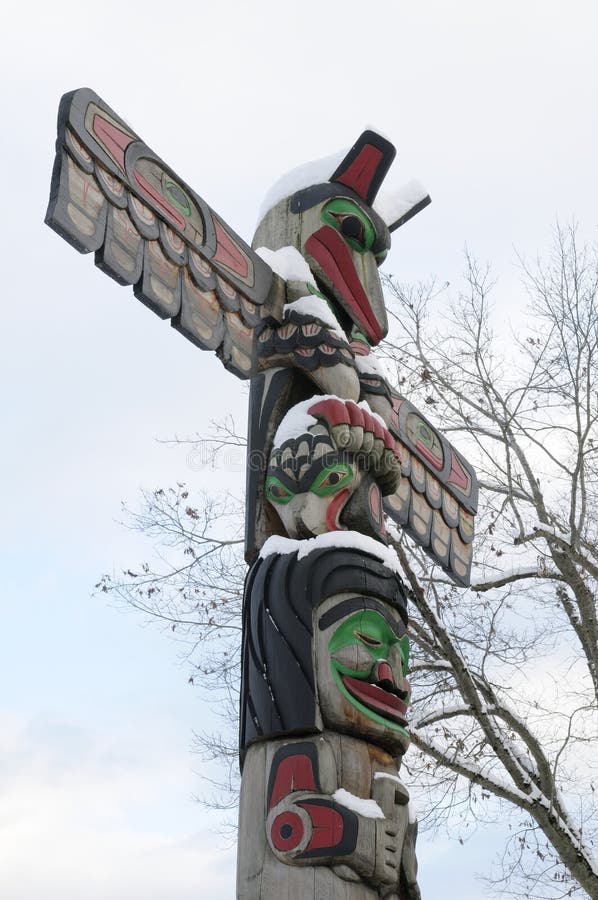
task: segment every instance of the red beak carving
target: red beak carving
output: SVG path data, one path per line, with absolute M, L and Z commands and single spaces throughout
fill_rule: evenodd
M 324 226 L 309 237 L 305 244 L 306 251 L 313 257 L 341 295 L 357 324 L 372 344 L 378 344 L 383 337 L 383 333 L 373 311 L 366 293 L 355 269 L 351 255 L 341 235 L 329 226 Z

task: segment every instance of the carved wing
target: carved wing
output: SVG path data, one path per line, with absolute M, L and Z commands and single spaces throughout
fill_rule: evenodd
M 416 408 L 398 393 L 391 391 L 392 410 L 390 428 L 396 438 L 401 461 L 402 475 L 397 492 L 385 498 L 385 511 L 399 525 L 458 583 L 465 586 L 469 586 L 472 557 L 472 544 L 474 533 L 474 518 L 477 511 L 478 489 L 475 471 L 442 434 L 435 429 Z
M 46 223 L 82 253 L 95 252 L 95 264 L 122 285 L 134 285 L 134 295 L 161 317 L 171 319 L 171 324 L 200 348 L 216 351 L 228 369 L 241 378 L 251 377 L 257 370 L 256 327 L 268 316 L 281 321 L 284 301 L 284 282 L 211 209 L 183 180 L 176 175 L 93 91 L 84 88 L 64 95 L 59 106 L 57 147 Z

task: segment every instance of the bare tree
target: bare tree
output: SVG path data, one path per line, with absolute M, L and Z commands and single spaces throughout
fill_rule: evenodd
M 185 484 L 177 483 L 175 487 L 142 492 L 139 508 L 135 511 L 122 506 L 126 526 L 152 539 L 154 550 L 151 561 L 121 572 L 103 575 L 96 587 L 115 602 L 136 610 L 148 621 L 158 625 L 179 642 L 189 684 L 196 685 L 208 699 L 209 704 L 221 721 L 221 728 L 215 732 L 197 731 L 194 736 L 195 749 L 206 759 L 218 761 L 218 775 L 199 799 L 211 808 L 228 809 L 236 808 L 239 788 L 237 732 L 241 642 L 241 614 L 245 565 L 243 557 L 243 509 L 241 501 L 227 492 L 214 496 L 203 493 L 192 499 Z M 208 463 L 234 441 L 231 421 L 215 427 L 215 433 L 202 441 L 202 457 Z
M 510 336 L 493 334 L 490 273 L 468 256 L 465 287 L 447 309 L 446 291 L 429 284 L 405 287 L 391 277 L 386 280 L 394 328 L 384 350 L 390 376 L 475 462 L 482 486 L 473 587 L 459 590 L 400 533 L 391 532 L 411 596 L 414 708 L 411 721 L 413 748 L 404 761 L 418 787 L 420 819 L 431 827 L 446 827 L 455 838 L 464 839 L 467 821 L 509 817 L 512 834 L 495 877 L 487 876 L 491 890 L 527 898 L 598 897 L 598 866 L 591 855 L 598 822 L 594 784 L 598 746 L 598 627 L 596 617 L 598 581 L 598 535 L 593 513 L 598 500 L 598 257 L 595 251 L 579 248 L 574 228 L 556 229 L 553 251 L 547 262 L 521 263 L 529 300 L 529 320 Z M 234 528 L 225 528 L 212 499 L 188 507 L 187 489 L 150 494 L 132 523 L 167 545 L 160 566 L 101 580 L 101 588 L 184 632 L 194 677 L 226 699 L 226 713 L 234 718 L 238 672 L 238 634 L 243 565 Z M 234 741 L 222 734 L 202 744 L 234 760 Z M 239 440 L 230 424 L 209 439 L 213 449 Z M 219 647 L 226 646 L 226 663 Z

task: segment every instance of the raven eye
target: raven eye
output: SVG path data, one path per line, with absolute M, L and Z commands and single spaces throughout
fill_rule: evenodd
M 341 197 L 330 200 L 324 205 L 321 212 L 322 221 L 332 226 L 340 233 L 351 248 L 362 254 L 371 250 L 376 241 L 376 229 L 365 211 L 358 206 L 354 201 Z
M 340 228 L 341 232 L 344 236 L 349 237 L 357 241 L 363 245 L 365 237 L 364 228 L 363 224 L 357 216 L 347 215 L 340 220 Z

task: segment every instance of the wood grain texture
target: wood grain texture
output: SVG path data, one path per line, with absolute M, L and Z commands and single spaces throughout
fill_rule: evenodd
M 409 831 L 407 806 L 408 794 L 401 782 L 392 756 L 357 739 L 325 731 L 321 736 L 281 740 L 255 744 L 250 748 L 245 761 L 241 793 L 237 897 L 241 900 L 305 900 L 319 898 L 330 900 L 377 900 L 381 897 L 414 900 L 419 897 L 416 883 L 417 865 L 415 860 L 413 828 Z M 355 813 L 358 824 L 358 834 L 355 846 L 350 852 L 338 855 L 325 850 L 316 859 L 274 849 L 263 823 L 256 822 L 256 809 L 266 810 L 268 784 L 272 779 L 272 767 L 282 752 L 285 760 L 292 759 L 294 751 L 301 753 L 309 743 L 313 746 L 319 766 L 318 779 L 320 792 L 295 790 L 291 781 L 289 793 L 276 806 L 274 813 L 291 815 L 293 809 L 308 808 L 313 800 L 334 804 L 333 793 L 341 787 L 356 798 L 375 800 L 384 812 L 384 818 L 371 818 Z M 249 810 L 254 810 L 249 834 L 245 834 Z
M 64 96 L 59 107 L 57 148 L 46 222 L 81 253 L 94 252 L 97 266 L 121 285 L 134 285 L 135 296 L 162 318 L 168 318 L 179 331 L 203 349 L 216 350 L 226 367 L 240 378 L 249 378 L 258 371 L 257 332 L 266 319 L 281 320 L 283 299 L 281 281 L 238 235 L 91 90 L 81 89 Z

